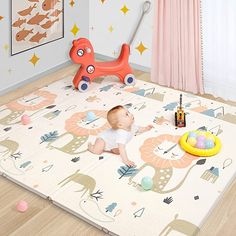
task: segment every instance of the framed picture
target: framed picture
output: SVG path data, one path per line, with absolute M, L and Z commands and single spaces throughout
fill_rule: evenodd
M 20 53 L 31 49 L 54 41 L 60 39 L 64 37 L 64 0 L 11 0 L 11 55 L 15 55 Z

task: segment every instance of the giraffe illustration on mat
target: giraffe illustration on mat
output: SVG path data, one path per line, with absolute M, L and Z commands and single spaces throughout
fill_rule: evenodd
M 163 236 L 162 235 L 166 236 L 173 231 L 176 231 L 186 235 L 187 236 L 196 236 L 198 232 L 199 234 L 200 228 L 188 221 L 180 219 L 177 219 L 178 215 L 177 213 L 175 216 L 175 219 L 168 224 L 161 232 L 159 235 L 159 236 Z
M 75 173 L 62 180 L 58 185 L 60 185 L 61 188 L 70 182 L 74 182 L 79 184 L 83 186 L 84 187 L 80 190 L 75 191 L 77 192 L 81 192 L 84 191 L 81 197 L 85 196 L 84 195 L 88 190 L 89 194 L 89 197 L 93 192 L 95 188 L 96 184 L 96 183 L 95 179 L 90 176 L 79 173 L 80 170 L 77 170 Z
M 7 138 L 4 140 L 0 141 L 0 156 L 3 157 L 13 155 L 17 150 L 19 146 L 20 145 L 16 142 L 12 140 L 10 140 Z

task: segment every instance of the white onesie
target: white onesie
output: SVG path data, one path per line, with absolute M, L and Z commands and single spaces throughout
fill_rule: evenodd
M 105 146 L 104 150 L 106 151 L 110 151 L 115 148 L 118 148 L 118 144 L 127 144 L 137 132 L 139 128 L 139 127 L 133 124 L 131 128 L 131 131 L 127 131 L 123 129 L 114 129 L 110 128 L 110 129 L 104 131 L 97 136 L 101 138 L 105 141 Z

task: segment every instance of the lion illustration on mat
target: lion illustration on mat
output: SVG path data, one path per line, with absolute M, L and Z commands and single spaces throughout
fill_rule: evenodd
M 179 138 L 182 136 L 175 136 L 168 134 L 164 134 L 159 136 L 151 138 L 146 139 L 140 149 L 142 160 L 146 162 L 140 167 L 135 175 L 129 178 L 129 184 L 136 187 L 140 184 L 141 180 L 147 173 L 147 168 L 149 173 L 153 172 L 153 178 L 152 176 L 153 184 L 152 191 L 163 194 L 167 193 L 172 192 L 180 188 L 193 168 L 198 165 L 202 165 L 205 163 L 205 159 L 200 159 L 193 165 L 189 169 L 186 173 L 181 182 L 175 187 L 165 191 L 165 187 L 171 179 L 173 174 L 173 168 L 185 168 L 189 166 L 192 162 L 194 160 L 198 159 L 199 157 L 189 154 L 183 151 L 178 144 Z

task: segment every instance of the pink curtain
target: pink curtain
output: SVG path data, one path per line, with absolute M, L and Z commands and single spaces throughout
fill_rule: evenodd
M 161 85 L 195 93 L 203 93 L 202 73 L 201 50 L 200 16 L 200 0 L 156 0 L 154 22 L 153 50 L 151 78 L 152 81 Z

